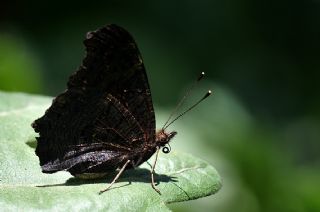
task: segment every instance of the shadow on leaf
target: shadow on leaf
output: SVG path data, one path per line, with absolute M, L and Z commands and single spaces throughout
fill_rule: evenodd
M 27 140 L 26 144 L 30 147 L 34 149 L 36 149 L 37 144 L 37 140 L 34 138 Z
M 129 185 L 133 182 L 137 182 L 150 183 L 151 179 L 150 170 L 143 168 L 138 168 L 136 169 L 128 170 L 121 175 L 117 182 L 128 182 L 128 184 L 126 185 L 121 186 L 121 187 Z M 58 184 L 42 185 L 36 186 L 39 187 L 45 187 L 66 186 L 79 186 L 83 184 L 89 184 L 110 183 L 116 175 L 118 173 L 116 171 L 109 173 L 105 178 L 99 179 L 91 179 L 86 180 L 73 177 L 68 179 L 65 183 Z M 154 173 L 156 185 L 157 185 L 163 182 L 167 183 L 168 182 L 177 182 L 176 177 L 172 177 L 167 175 L 162 174 L 158 174 Z

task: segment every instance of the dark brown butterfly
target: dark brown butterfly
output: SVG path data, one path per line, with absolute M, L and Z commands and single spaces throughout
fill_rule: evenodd
M 108 188 L 102 191 L 108 190 L 125 169 L 134 168 L 146 161 L 155 153 L 157 158 L 160 148 L 164 146 L 163 151 L 168 152 L 169 148 L 165 146 L 178 133 L 174 132 L 165 132 L 164 127 L 156 133 L 155 128 L 155 116 L 148 82 L 143 62 L 136 44 L 128 32 L 116 25 L 109 25 L 88 33 L 84 42 L 87 53 L 80 68 L 69 78 L 66 91 L 58 95 L 54 100 L 50 108 L 45 112 L 44 116 L 34 121 L 32 126 L 40 135 L 37 139 L 36 153 L 40 160 L 42 172 L 47 173 L 52 173 L 63 170 L 69 171 L 72 175 L 82 178 L 95 178 L 102 177 L 107 173 L 120 169 L 118 174 Z M 156 159 L 151 171 L 152 187 L 160 193 L 155 187 L 153 175 Z

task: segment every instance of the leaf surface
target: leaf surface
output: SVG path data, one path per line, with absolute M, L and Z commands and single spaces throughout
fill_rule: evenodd
M 160 195 L 150 187 L 150 165 L 145 163 L 135 170 L 127 170 L 110 190 L 98 196 L 98 191 L 104 189 L 117 173 L 110 173 L 104 180 L 81 180 L 75 178 L 67 172 L 60 172 L 52 174 L 45 174 L 41 172 L 38 159 L 34 151 L 36 144 L 36 134 L 30 125 L 35 119 L 43 115 L 46 109 L 50 106 L 52 98 L 48 97 L 17 93 L 10 93 L 0 92 L 0 208 L 13 211 L 21 210 L 26 211 L 44 210 L 65 211 L 99 210 L 120 211 L 169 211 L 166 205 L 170 203 L 195 199 L 216 193 L 221 188 L 221 180 L 216 170 L 206 162 L 189 154 L 173 151 L 168 154 L 160 154 L 156 168 L 156 173 L 155 177 L 162 195 Z M 148 161 L 153 164 L 154 156 Z

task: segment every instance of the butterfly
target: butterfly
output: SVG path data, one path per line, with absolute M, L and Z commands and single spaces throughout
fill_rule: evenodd
M 159 151 L 162 147 L 164 153 L 169 152 L 168 143 L 178 133 L 174 131 L 170 132 L 165 131 L 165 127 L 156 132 L 155 127 L 155 117 L 149 85 L 144 65 L 140 53 L 134 40 L 128 32 L 119 26 L 112 24 L 88 33 L 84 42 L 86 49 L 86 55 L 79 69 L 69 77 L 66 90 L 53 99 L 52 105 L 48 108 L 43 116 L 32 123 L 35 132 L 39 133 L 37 140 L 36 154 L 39 158 L 42 172 L 51 173 L 64 170 L 79 178 L 100 178 L 111 172 L 118 170 L 117 174 L 108 188 L 104 189 L 100 193 L 109 189 L 126 169 L 135 168 L 149 159 L 155 153 L 156 158 L 151 170 L 151 185 L 160 195 L 160 191 L 156 188 L 154 180 L 154 170 L 157 160 Z

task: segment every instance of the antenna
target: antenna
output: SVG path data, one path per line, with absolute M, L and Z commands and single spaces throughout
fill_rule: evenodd
M 191 110 L 204 100 L 211 95 L 212 91 L 211 93 L 211 90 L 208 90 L 208 91 L 202 98 L 189 108 L 183 112 L 170 122 L 170 123 L 163 127 L 163 129 L 166 129 L 168 127 L 174 122 L 181 117 L 186 113 Z
M 198 78 L 192 85 L 193 86 L 190 86 L 186 93 L 180 101 L 172 112 L 169 117 L 165 123 L 162 128 L 163 129 L 167 128 L 166 126 L 172 117 L 178 110 L 182 106 L 185 101 L 186 97 L 188 97 L 193 89 L 202 78 L 204 77 L 205 73 L 203 72 L 201 72 L 200 76 Z

